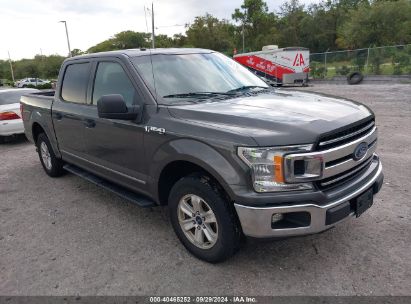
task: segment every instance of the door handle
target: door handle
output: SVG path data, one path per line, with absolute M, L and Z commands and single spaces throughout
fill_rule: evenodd
M 87 119 L 84 121 L 84 125 L 87 127 L 85 128 L 94 128 L 96 125 L 95 121 L 91 119 Z
M 60 120 L 64 117 L 63 116 L 61 113 L 57 112 L 53 112 L 53 115 L 56 120 Z

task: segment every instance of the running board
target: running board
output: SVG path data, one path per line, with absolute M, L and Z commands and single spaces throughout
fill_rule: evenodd
M 123 198 L 139 206 L 145 208 L 158 206 L 155 202 L 143 196 L 129 190 L 123 187 L 101 178 L 94 174 L 71 164 L 67 164 L 62 167 L 66 170 L 82 178 L 87 180 L 92 183 L 114 193 Z

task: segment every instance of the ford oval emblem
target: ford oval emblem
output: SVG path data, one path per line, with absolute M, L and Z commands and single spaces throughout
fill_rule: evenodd
M 356 162 L 357 161 L 361 159 L 367 154 L 368 148 L 368 144 L 366 142 L 362 142 L 356 147 L 353 153 L 353 158 Z

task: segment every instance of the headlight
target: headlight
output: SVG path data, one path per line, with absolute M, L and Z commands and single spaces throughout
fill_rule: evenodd
M 238 147 L 238 156 L 251 168 L 252 180 L 255 191 L 260 192 L 268 192 L 287 191 L 312 189 L 312 183 L 286 183 L 285 176 L 285 161 L 284 156 L 287 154 L 294 153 L 309 152 L 312 148 L 312 144 L 308 145 L 289 146 L 277 147 L 266 147 L 262 148 L 246 147 Z

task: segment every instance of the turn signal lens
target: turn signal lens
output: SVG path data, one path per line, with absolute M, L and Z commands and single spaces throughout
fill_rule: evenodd
M 0 112 L 0 120 L 2 121 L 6 120 L 10 120 L 19 119 L 20 117 L 14 112 Z
M 275 155 L 277 156 L 274 156 L 275 175 L 275 181 L 278 182 L 282 183 L 284 182 L 283 167 L 283 157 L 281 156 Z

